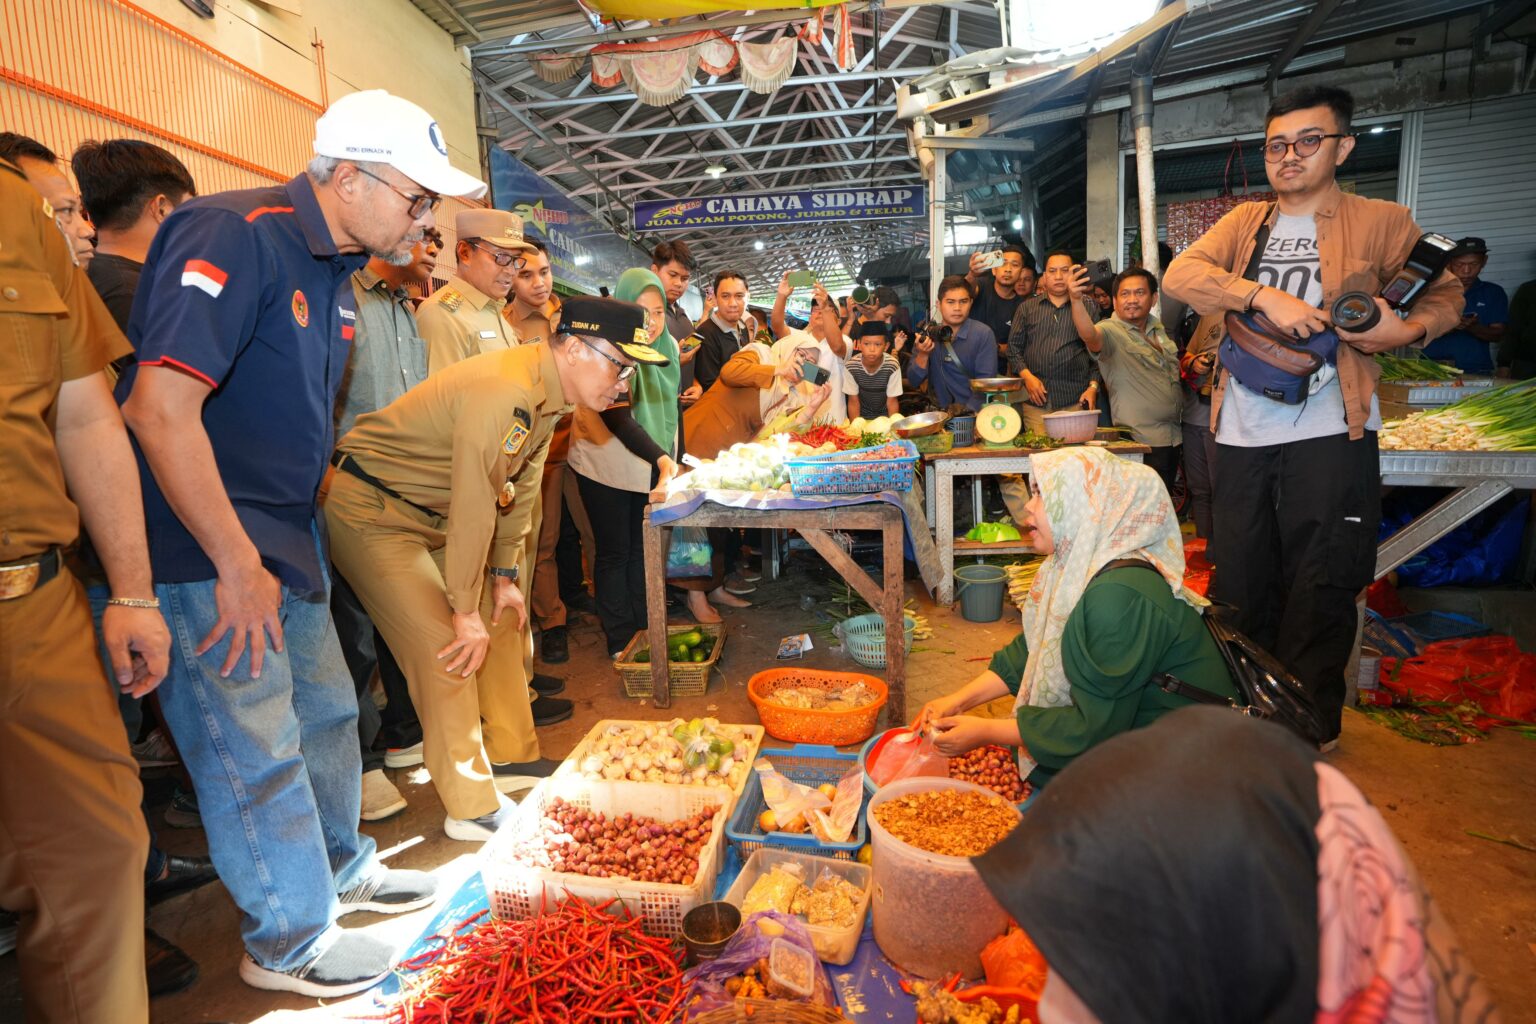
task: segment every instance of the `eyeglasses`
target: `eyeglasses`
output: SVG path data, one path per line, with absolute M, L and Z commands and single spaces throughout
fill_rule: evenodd
M 609 362 L 618 369 L 617 382 L 626 382 L 634 373 L 637 367 L 632 364 L 624 364 L 603 352 L 585 338 L 578 335 L 577 339 L 591 351 Z
M 1303 136 L 1293 142 L 1278 140 L 1267 142 L 1263 148 L 1264 160 L 1269 163 L 1278 163 L 1285 159 L 1289 150 L 1294 149 L 1297 158 L 1310 157 L 1318 151 L 1324 139 L 1339 139 L 1350 137 L 1346 134 L 1335 133 L 1331 134 L 1311 134 Z
M 442 200 L 442 196 L 434 194 L 417 194 L 407 193 L 385 179 L 359 166 L 358 172 L 384 185 L 409 203 L 408 213 L 412 220 L 419 219 L 430 211 L 436 211 Z
M 473 240 L 468 244 L 491 256 L 496 265 L 500 267 L 512 266 L 516 270 L 524 269 L 527 264 L 526 258 L 516 253 L 493 246 L 489 247 L 477 240 Z

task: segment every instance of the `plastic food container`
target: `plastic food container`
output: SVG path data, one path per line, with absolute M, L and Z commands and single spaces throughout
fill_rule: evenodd
M 778 990 L 787 995 L 809 998 L 815 993 L 815 972 L 818 967 L 815 957 L 809 952 L 781 938 L 775 938 L 770 947 L 768 981 L 771 991 Z
M 996 794 L 978 785 L 954 779 L 914 778 L 883 786 L 870 801 L 867 820 L 873 843 L 873 935 L 881 951 L 899 967 L 919 977 L 941 979 L 958 972 L 967 980 L 983 976 L 980 954 L 986 944 L 1005 931 L 1010 917 L 988 891 L 968 858 L 928 853 L 894 837 L 879 824 L 875 813 L 880 805 L 905 795 L 936 790 L 971 791 L 995 798 Z
M 817 955 L 825 962 L 840 966 L 852 962 L 868 913 L 873 869 L 863 864 L 783 850 L 761 848 L 750 854 L 724 900 L 740 908 L 754 883 L 776 866 L 794 864 L 804 868 L 804 884 L 812 886 L 823 871 L 829 871 L 863 890 L 865 895 L 857 910 L 857 920 L 851 927 L 842 929 L 830 926 L 807 925 Z

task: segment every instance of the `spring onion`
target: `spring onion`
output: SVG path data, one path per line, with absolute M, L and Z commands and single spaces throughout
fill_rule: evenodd
M 1377 353 L 1374 358 L 1381 370 L 1380 380 L 1391 382 L 1424 381 L 1455 381 L 1464 371 L 1421 357 L 1403 357 Z
M 1388 450 L 1443 451 L 1536 451 L 1536 378 L 1478 393 L 1441 408 L 1419 412 L 1385 425 L 1380 435 L 1380 448 Z

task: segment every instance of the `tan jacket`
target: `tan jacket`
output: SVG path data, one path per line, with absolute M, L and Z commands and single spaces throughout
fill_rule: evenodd
M 519 343 L 518 334 L 502 314 L 506 299 L 494 299 L 456 276 L 422 302 L 417 311 L 418 330 L 427 345 L 429 376 L 472 355 L 514 347 Z
M 536 310 L 515 298 L 508 300 L 502 315 L 513 328 L 520 344 L 530 344 L 553 341 L 561 317 L 562 305 L 559 296 L 552 295 L 542 310 Z M 550 445 L 546 466 L 553 468 L 567 463 L 571 438 L 572 418 L 568 416 L 560 421 Z
M 701 459 L 712 459 L 733 444 L 752 441 L 763 426 L 761 391 L 772 386 L 775 367 L 762 362 L 757 351 L 744 348 L 731 356 L 722 367 L 719 379 L 682 415 L 686 451 Z
M 1406 208 L 1394 203 L 1345 194 L 1335 185 L 1315 214 L 1325 310 L 1344 292 L 1359 290 L 1375 295 L 1399 271 L 1422 232 Z M 1170 264 L 1163 283 L 1164 292 L 1186 303 L 1205 317 L 1188 349 L 1197 352 L 1209 331 L 1221 330 L 1220 315 L 1230 310 L 1242 311 L 1258 285 L 1231 268 L 1246 268 L 1267 206 L 1261 202 L 1238 205 Z M 1337 363 L 1350 439 L 1360 439 L 1364 434 L 1379 373 L 1372 354 L 1388 347 L 1376 341 L 1354 340 L 1342 332 Z M 1446 270 L 1420 297 L 1407 321 L 1425 328 L 1424 342 L 1432 340 L 1456 325 L 1464 303 L 1458 280 Z M 1213 395 L 1211 428 L 1215 430 L 1229 374 L 1223 369 Z M 1279 208 L 1273 208 L 1268 220 L 1272 225 Z
M 532 570 L 519 564 L 540 498 L 540 485 L 547 449 L 557 421 L 571 409 L 563 393 L 552 351 L 544 343 L 478 355 L 441 370 L 380 411 L 362 414 L 337 449 L 352 456 L 361 468 L 407 500 L 447 518 L 444 580 L 450 605 L 459 613 L 477 609 L 486 566 Z

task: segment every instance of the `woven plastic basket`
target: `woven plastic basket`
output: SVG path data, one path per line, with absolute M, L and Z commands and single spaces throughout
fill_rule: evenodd
M 882 680 L 867 674 L 817 671 L 798 667 L 773 669 L 758 672 L 749 679 L 748 694 L 768 735 L 787 742 L 823 744 L 838 746 L 861 743 L 872 735 L 881 710 L 887 699 L 887 686 Z M 775 691 L 788 687 L 806 689 L 837 690 L 861 682 L 877 694 L 875 701 L 857 708 L 843 710 L 809 709 L 790 707 L 771 700 Z
M 838 628 L 846 649 L 856 662 L 870 668 L 883 668 L 887 665 L 885 622 L 881 615 L 873 613 L 853 617 L 843 621 Z M 915 627 L 915 620 L 909 616 L 903 616 L 905 653 L 910 653 Z
M 737 998 L 732 1007 L 724 1007 L 688 1016 L 684 1019 L 691 1024 L 848 1024 L 848 1020 L 838 1009 L 802 1002 L 748 998 Z
M 917 448 L 910 440 L 898 439 L 889 443 L 903 448 L 907 454 L 890 458 L 872 458 L 868 455 L 879 448 L 854 449 L 837 453 L 788 459 L 785 464 L 789 471 L 792 493 L 797 496 L 861 493 L 873 493 L 886 490 L 907 491 L 912 488 L 914 479 L 914 464 L 919 457 Z
M 951 418 L 946 425 L 948 430 L 953 433 L 953 446 L 958 447 L 967 447 L 973 443 L 976 418 L 974 414 Z
M 931 454 L 949 452 L 955 444 L 955 435 L 947 430 L 941 430 L 936 433 L 910 439 L 920 453 Z
M 763 832 L 758 824 L 759 815 L 767 808 L 758 772 L 753 771 L 726 827 L 726 836 L 738 849 L 744 861 L 753 851 L 766 846 L 807 852 L 843 860 L 854 860 L 858 851 L 867 841 L 867 828 L 864 810 L 860 810 L 856 825 L 847 843 L 824 843 L 809 833 Z M 839 751 L 829 746 L 798 744 L 790 749 L 761 749 L 758 756 L 769 761 L 777 771 L 793 781 L 805 785 L 835 784 L 851 769 L 857 766 L 858 755 Z
M 670 695 L 674 697 L 697 696 L 706 694 L 710 672 L 720 658 L 725 634 L 725 624 L 714 624 L 668 626 L 669 637 L 697 630 L 714 639 L 713 645 L 707 660 L 697 663 L 669 662 Z M 639 631 L 613 663 L 622 678 L 626 695 L 635 698 L 648 698 L 654 695 L 650 662 L 641 662 L 634 660 L 638 653 L 649 648 L 649 631 Z

